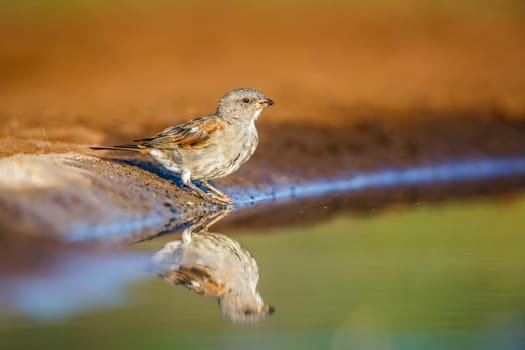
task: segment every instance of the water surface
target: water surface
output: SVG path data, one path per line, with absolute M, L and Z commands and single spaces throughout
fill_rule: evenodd
M 237 324 L 225 321 L 215 299 L 191 293 L 186 289 L 170 285 L 153 275 L 129 286 L 128 297 L 117 305 L 100 307 L 84 313 L 46 320 L 29 320 L 24 317 L 0 323 L 1 342 L 8 347 L 70 347 L 91 349 L 96 347 L 137 348 L 213 348 L 217 349 L 254 348 L 303 349 L 307 348 L 360 349 L 523 349 L 525 345 L 525 262 L 523 256 L 525 216 L 525 196 L 430 204 L 391 209 L 387 212 L 366 217 L 347 214 L 313 225 L 264 230 L 249 230 L 229 235 L 252 253 L 259 265 L 260 278 L 258 289 L 264 300 L 276 308 L 275 314 L 255 324 Z M 128 247 L 129 252 L 153 253 L 179 236 L 171 234 Z

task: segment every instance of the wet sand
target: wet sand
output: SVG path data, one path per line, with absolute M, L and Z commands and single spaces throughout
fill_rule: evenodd
M 326 193 L 338 191 L 336 187 L 330 189 L 330 182 L 349 181 L 356 177 L 366 178 L 385 170 L 401 172 L 423 166 L 438 167 L 460 161 L 469 164 L 488 160 L 521 159 L 525 157 L 525 128 L 523 123 L 508 120 L 497 115 L 464 116 L 460 118 L 428 117 L 410 121 L 374 121 L 363 119 L 344 128 L 322 127 L 318 125 L 289 123 L 261 127 L 261 143 L 254 157 L 233 175 L 213 182 L 234 199 L 238 209 L 258 203 L 289 203 L 294 198 L 305 206 L 302 199 L 310 196 L 312 186 L 328 186 Z M 3 173 L 0 178 L 2 212 L 0 216 L 4 231 L 14 230 L 57 235 L 69 241 L 98 238 L 128 242 L 176 229 L 198 217 L 200 213 L 218 209 L 184 190 L 178 176 L 164 169 L 148 156 L 125 152 L 97 152 L 81 145 L 56 144 L 62 152 L 27 154 L 40 144 L 26 141 L 17 143 L 23 151 L 19 154 L 0 158 Z M 484 194 L 506 193 L 522 188 L 525 179 L 519 170 L 503 169 L 503 174 L 488 177 L 474 166 L 469 176 L 447 183 L 426 183 L 430 180 L 393 183 L 387 186 L 372 183 L 361 188 L 340 186 L 341 204 L 328 207 L 366 210 L 386 206 L 390 203 L 427 201 Z M 323 215 L 324 210 L 311 215 L 311 220 Z M 52 149 L 55 145 L 50 141 L 44 146 Z

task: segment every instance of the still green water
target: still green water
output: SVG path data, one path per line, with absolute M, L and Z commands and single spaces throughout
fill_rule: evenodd
M 368 217 L 349 215 L 309 226 L 239 233 L 231 236 L 254 255 L 259 265 L 260 277 L 258 289 L 265 301 L 276 308 L 275 314 L 256 324 L 233 324 L 224 320 L 215 299 L 194 294 L 183 288 L 170 285 L 155 276 L 130 286 L 129 298 L 120 305 L 52 321 L 13 320 L 0 331 L 2 348 L 56 348 L 95 349 L 111 348 L 134 349 L 176 348 L 187 349 L 428 349 L 525 349 L 525 196 L 510 200 L 481 200 L 392 209 L 384 213 Z M 176 237 L 172 235 L 134 245 L 133 250 L 156 251 Z

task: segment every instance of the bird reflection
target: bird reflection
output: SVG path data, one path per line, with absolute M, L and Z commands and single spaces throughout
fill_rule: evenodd
M 210 214 L 196 220 L 195 224 L 183 231 L 182 238 L 168 243 L 152 257 L 153 265 L 157 274 L 166 281 L 171 284 L 183 286 L 196 293 L 217 298 L 223 315 L 228 319 L 234 322 L 256 322 L 273 313 L 274 308 L 264 303 L 256 288 L 258 281 L 258 266 L 252 255 L 235 240 L 223 234 L 208 232 L 208 227 L 228 214 L 230 210 L 225 210 Z

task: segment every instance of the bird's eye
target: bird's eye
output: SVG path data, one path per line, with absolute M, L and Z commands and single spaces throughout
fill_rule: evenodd
M 245 103 L 249 103 L 250 101 L 250 99 L 246 97 L 241 100 Z
M 244 315 L 246 316 L 250 316 L 252 313 L 253 312 L 249 309 L 245 309 L 247 310 L 244 310 Z

